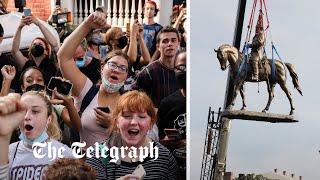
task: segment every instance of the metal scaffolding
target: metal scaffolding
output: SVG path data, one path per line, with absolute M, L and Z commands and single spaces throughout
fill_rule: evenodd
M 217 151 L 219 140 L 219 135 L 221 127 L 221 108 L 219 108 L 218 114 L 213 111 L 211 111 L 211 106 L 209 109 L 208 118 L 207 129 L 205 143 L 203 155 L 201 174 L 200 180 L 209 180 L 213 179 L 214 173 L 214 168 L 216 163 L 217 157 Z

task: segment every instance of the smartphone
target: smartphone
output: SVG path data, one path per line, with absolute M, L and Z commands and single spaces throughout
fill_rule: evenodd
M 24 8 L 24 10 L 23 11 L 25 16 L 29 16 L 31 13 L 31 9 L 29 8 Z
M 98 107 L 96 108 L 106 113 L 110 113 L 110 111 L 109 107 Z
M 126 26 L 126 31 L 129 32 L 130 32 L 130 23 L 127 23 Z
M 51 91 L 53 91 L 55 87 L 56 89 L 57 87 L 57 92 L 61 93 L 62 94 L 67 96 L 70 95 L 73 85 L 72 83 L 63 81 L 57 78 L 53 77 L 52 76 L 50 80 L 47 88 Z
M 139 164 L 136 168 L 132 174 L 133 174 L 139 177 L 139 180 L 143 179 L 146 174 L 146 172 L 141 164 Z
M 164 129 L 165 134 L 170 138 L 179 138 L 180 136 L 180 134 L 178 130 L 176 129 L 171 129 L 168 128 Z

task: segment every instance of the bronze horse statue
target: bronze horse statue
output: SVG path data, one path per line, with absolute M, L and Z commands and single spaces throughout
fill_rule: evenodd
M 233 82 L 233 95 L 231 99 L 231 102 L 227 109 L 231 109 L 235 103 L 236 97 L 239 91 L 240 91 L 243 106 L 242 106 L 241 110 L 245 110 L 246 106 L 245 101 L 245 97 L 243 89 L 244 82 L 252 82 L 250 78 L 251 77 L 246 75 L 249 74 L 251 68 L 248 63 L 249 70 L 246 69 L 246 62 L 244 62 L 243 66 L 239 72 L 239 70 L 244 54 L 239 52 L 239 50 L 233 46 L 229 45 L 221 45 L 218 50 L 214 50 L 217 54 L 218 59 L 222 70 L 226 70 L 227 66 L 227 62 L 229 62 L 231 68 L 230 75 Z M 270 59 L 265 60 L 260 70 L 259 77 L 259 81 L 266 81 L 267 83 L 269 96 L 267 105 L 262 112 L 268 111 L 272 100 L 274 97 L 274 88 L 277 83 L 279 84 L 281 88 L 285 93 L 290 103 L 291 108 L 290 115 L 293 115 L 295 109 L 294 107 L 292 98 L 286 84 L 286 77 L 285 66 L 286 66 L 290 74 L 294 86 L 302 96 L 302 91 L 299 86 L 298 77 L 296 72 L 292 64 L 288 63 L 283 63 L 278 60 L 274 60 L 275 75 L 273 79 L 271 69 L 272 64 Z

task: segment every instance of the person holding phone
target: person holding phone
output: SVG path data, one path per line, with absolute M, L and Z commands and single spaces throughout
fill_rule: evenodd
M 137 148 L 138 157 L 135 159 L 129 157 L 130 151 L 129 149 L 124 151 L 124 155 L 123 157 L 119 155 L 119 161 L 117 162 L 104 161 L 101 157 L 97 158 L 94 154 L 96 153 L 95 151 L 91 152 L 92 157 L 85 160 L 91 166 L 97 170 L 97 179 L 101 179 L 124 180 L 132 178 L 137 180 L 143 178 L 143 180 L 154 180 L 158 179 L 173 180 L 180 179 L 179 177 L 178 166 L 173 156 L 170 151 L 158 142 L 150 139 L 147 134 L 148 130 L 156 123 L 156 111 L 152 101 L 146 93 L 134 90 L 123 94 L 119 99 L 114 109 L 112 125 L 110 127 L 110 131 L 113 131 L 112 136 L 102 144 L 110 149 L 112 147 L 133 147 Z M 153 146 L 158 148 L 158 159 L 152 159 L 153 156 L 150 154 L 141 161 L 139 157 L 139 148 L 141 147 L 150 151 L 149 146 L 153 142 Z
M 187 120 L 186 113 L 186 75 L 187 71 L 186 64 L 187 66 L 186 59 L 187 55 L 184 50 L 179 52 L 175 61 L 174 69 L 176 78 L 180 88 L 179 90 L 167 97 L 162 100 L 160 104 L 158 109 L 157 114 L 159 133 L 160 142 L 170 150 L 176 158 L 180 169 L 180 173 L 183 177 L 183 179 L 186 179 L 186 123 L 187 125 L 186 118 Z M 182 153 L 185 156 L 181 156 Z
M 12 48 L 11 53 L 18 66 L 18 71 L 21 72 L 29 67 L 34 66 L 38 67 L 44 72 L 46 76 L 45 82 L 47 85 L 51 77 L 55 76 L 57 71 L 58 65 L 52 55 L 52 53 L 58 52 L 60 45 L 48 29 L 35 17 L 31 14 L 27 16 L 23 15 L 19 25 L 15 34 L 13 38 Z M 28 51 L 28 57 L 25 57 L 19 49 L 21 38 L 21 32 L 24 26 L 34 24 L 39 27 L 44 37 L 38 37 L 33 40 L 30 45 Z
M 83 100 L 91 88 L 97 88 L 97 92 L 89 104 L 84 110 L 81 115 L 80 140 L 86 142 L 86 147 L 93 146 L 96 142 L 100 143 L 105 139 L 109 137 L 109 133 L 105 130 L 107 129 L 100 126 L 110 127 L 112 119 L 112 113 L 116 103 L 120 96 L 120 88 L 123 86 L 124 82 L 128 77 L 130 66 L 128 55 L 121 50 L 113 51 L 107 55 L 103 60 L 102 58 L 100 69 L 102 82 L 100 86 L 97 86 L 79 70 L 74 59 L 74 53 L 84 37 L 93 29 L 107 28 L 111 26 L 106 23 L 105 14 L 101 12 L 95 11 L 85 21 L 80 24 L 64 42 L 58 53 L 58 59 L 62 75 L 73 84 L 72 94 L 75 99 L 75 105 L 78 111 L 80 110 Z M 96 108 L 109 106 L 110 113 L 106 113 Z
M 59 95 L 58 91 L 54 91 L 51 101 L 60 125 L 61 129 L 64 130 L 64 127 L 61 122 L 65 122 L 69 127 L 76 128 L 77 124 L 70 123 L 72 122 L 80 122 L 80 118 L 74 106 L 72 97 L 64 95 L 65 96 Z M 46 75 L 39 68 L 35 67 L 29 67 L 22 72 L 19 79 L 19 82 L 22 92 L 25 93 L 29 91 L 44 91 L 48 88 L 44 81 Z M 14 71 L 11 66 L 11 73 L 10 70 L 5 70 L 10 67 L 6 67 L 1 70 L 4 75 L 5 79 L 12 79 L 15 75 Z M 5 84 L 1 91 L 1 96 L 5 96 L 8 94 L 10 85 L 11 81 L 9 80 L 3 80 L 5 81 L 1 84 Z M 63 140 L 64 143 L 69 144 L 68 139 L 70 138 L 65 136 L 64 135 Z M 55 77 L 62 81 L 68 81 L 59 77 Z M 13 142 L 18 138 L 13 137 Z

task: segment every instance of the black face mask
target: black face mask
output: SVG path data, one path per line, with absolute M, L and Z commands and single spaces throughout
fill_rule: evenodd
M 33 45 L 31 49 L 31 54 L 35 57 L 39 57 L 44 54 L 44 48 L 40 45 Z
M 122 49 L 127 45 L 127 42 L 128 40 L 126 36 L 122 36 L 122 37 L 118 39 L 118 45 L 117 46 Z
M 30 86 L 29 85 L 26 89 L 26 92 L 31 91 L 40 91 L 45 89 L 44 86 L 38 84 L 34 84 Z
M 180 88 L 185 90 L 186 88 L 186 71 L 181 71 L 183 72 L 175 72 L 175 76 L 177 81 Z

